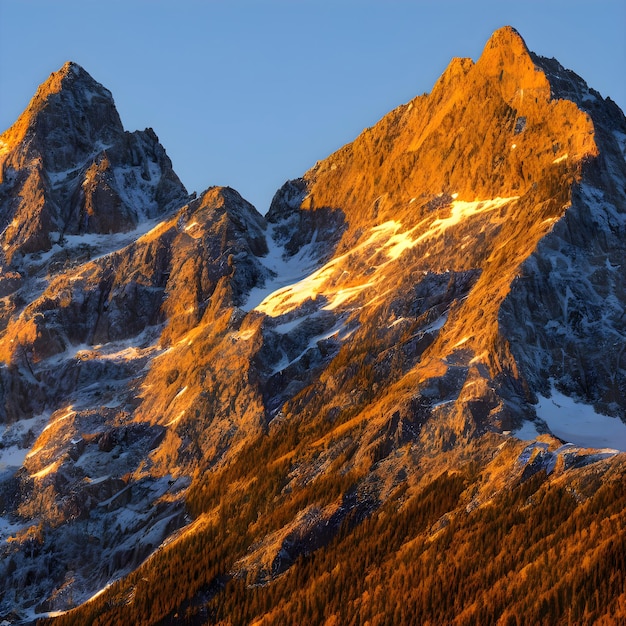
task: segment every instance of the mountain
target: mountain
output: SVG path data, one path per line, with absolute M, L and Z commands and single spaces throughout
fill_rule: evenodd
M 11 623 L 97 624 L 614 623 L 626 618 L 626 490 L 626 324 L 626 120 L 619 108 L 557 62 L 532 53 L 514 28 L 496 30 L 478 60 L 454 59 L 430 92 L 400 106 L 345 146 L 278 190 L 264 217 L 233 189 L 211 187 L 199 196 L 188 196 L 153 131 L 125 133 L 109 92 L 70 62 L 41 86 L 23 116 L 0 137 L 0 265 L 0 551 L 0 617 Z

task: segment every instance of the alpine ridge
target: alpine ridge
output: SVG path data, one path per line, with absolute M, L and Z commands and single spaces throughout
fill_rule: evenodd
M 426 623 L 441 624 L 616 623 L 626 618 L 626 456 L 626 119 L 618 107 L 557 62 L 529 51 L 518 31 L 506 26 L 492 35 L 478 60 L 454 59 L 430 91 L 395 109 L 348 144 L 278 190 L 265 216 L 230 187 L 214 187 L 189 196 L 153 130 L 125 132 L 110 92 L 71 61 L 40 86 L 25 112 L 0 138 L 0 571 L 0 617 L 9 623 L 96 624 L 287 624 Z

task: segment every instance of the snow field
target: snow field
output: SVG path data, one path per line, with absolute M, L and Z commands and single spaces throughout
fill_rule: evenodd
M 578 402 L 553 388 L 550 397 L 539 396 L 539 401 L 536 406 L 536 410 L 538 417 L 545 421 L 552 432 L 559 438 L 580 446 L 594 448 L 607 448 L 626 451 L 626 424 L 619 419 L 597 413 L 592 406 Z

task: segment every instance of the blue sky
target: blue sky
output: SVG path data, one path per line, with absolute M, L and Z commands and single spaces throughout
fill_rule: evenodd
M 262 1 L 126 0 L 0 0 L 0 131 L 9 127 L 28 103 L 38 84 L 67 60 L 74 60 L 112 91 L 126 130 L 153 127 L 174 163 L 175 169 L 189 190 L 201 191 L 211 185 L 231 185 L 265 214 L 274 191 L 286 180 L 300 175 L 398 105 L 430 89 L 453 56 L 478 57 L 491 33 L 506 23 L 517 28 L 532 51 L 558 60 L 626 110 L 626 0 L 429 1 L 269 0 Z

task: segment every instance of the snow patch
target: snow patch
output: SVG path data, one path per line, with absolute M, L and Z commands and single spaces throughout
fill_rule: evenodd
M 15 534 L 24 527 L 24 523 L 17 523 L 6 518 L 0 516 L 0 541 Z
M 474 201 L 470 202 L 454 199 L 451 204 L 451 209 L 449 217 L 434 219 L 418 238 L 412 239 L 412 233 L 423 228 L 424 222 L 420 223 L 408 231 L 400 232 L 401 224 L 393 220 L 387 222 L 377 227 L 372 231 L 388 234 L 386 243 L 382 247 L 391 261 L 398 258 L 407 250 L 428 239 L 442 235 L 446 230 L 475 215 L 495 210 L 519 198 L 518 196 L 504 198 L 498 197 L 491 199 Z M 451 197 L 456 198 L 457 193 Z
M 592 406 L 577 401 L 552 388 L 550 397 L 539 396 L 539 401 L 535 407 L 538 417 L 546 422 L 552 433 L 561 439 L 584 447 L 616 449 L 622 451 L 626 451 L 626 425 L 619 419 L 597 413 Z
M 151 217 L 158 208 L 158 204 L 155 199 L 155 188 L 159 181 L 161 176 L 161 171 L 157 164 L 152 161 L 147 161 L 147 172 L 143 172 L 144 176 L 147 173 L 148 182 L 143 178 L 141 168 L 135 166 L 117 167 L 113 170 L 118 193 L 127 206 L 138 213 L 138 217 L 142 218 Z
M 270 246 L 270 252 L 262 261 L 274 276 L 263 288 L 252 289 L 245 308 L 256 310 L 272 317 L 276 317 L 294 310 L 309 299 L 316 300 L 318 295 L 323 295 L 325 299 L 324 310 L 333 310 L 365 289 L 373 285 L 376 281 L 369 281 L 364 284 L 341 287 L 335 286 L 339 278 L 345 279 L 345 267 L 349 266 L 349 259 L 371 246 L 378 240 L 391 230 L 396 230 L 399 225 L 395 222 L 388 222 L 373 229 L 369 238 L 347 253 L 333 259 L 318 269 L 314 269 L 317 264 L 314 253 L 315 236 L 311 243 L 304 246 L 297 255 L 288 258 L 284 257 L 284 248 L 279 245 Z
M 537 430 L 535 423 L 529 420 L 524 420 L 524 421 L 521 427 L 512 433 L 515 437 L 521 440 L 527 440 L 531 441 L 536 439 L 540 434 Z
M 334 338 L 341 342 L 345 341 L 353 334 L 356 329 L 347 327 L 342 319 L 328 331 L 327 331 L 312 337 L 298 355 L 290 359 L 283 353 L 283 357 L 276 366 L 272 369 L 272 375 L 277 373 L 283 370 L 290 365 L 297 362 L 307 352 L 311 349 L 316 348 L 319 342 Z M 302 323 L 303 319 L 298 319 L 297 322 Z
M 184 386 L 176 395 L 174 398 L 174 400 L 175 400 L 180 397 L 188 390 L 188 386 Z
M 407 231 L 402 231 L 402 224 L 395 220 L 390 220 L 372 228 L 368 238 L 344 254 L 334 258 L 321 267 L 316 267 L 314 240 L 293 257 L 286 257 L 284 248 L 271 238 L 270 251 L 262 261 L 272 276 L 262 288 L 256 288 L 251 291 L 244 309 L 260 311 L 271 317 L 277 317 L 294 310 L 308 300 L 316 300 L 319 295 L 324 297 L 323 309 L 332 311 L 353 300 L 365 290 L 374 287 L 386 279 L 385 267 L 422 241 L 439 234 L 469 216 L 496 209 L 516 198 L 499 198 L 473 202 L 453 200 L 451 215 L 447 218 L 434 220 L 423 234 L 414 239 L 412 235 L 425 224 L 421 223 Z M 374 271 L 365 282 L 355 284 L 351 281 L 350 270 L 353 259 L 361 263 L 366 260 Z M 377 257 L 384 255 L 383 261 Z
M 255 287 L 250 291 L 247 301 L 243 307 L 246 310 L 258 310 L 259 306 L 273 294 L 303 279 L 313 272 L 318 264 L 314 248 L 316 237 L 315 233 L 310 243 L 302 247 L 298 253 L 291 257 L 287 257 L 284 246 L 276 242 L 274 236 L 275 227 L 271 226 L 268 231 L 268 254 L 260 260 L 262 264 L 268 271 L 271 277 L 267 279 L 263 287 Z
M 388 328 L 392 328 L 399 324 L 403 323 L 404 321 L 408 321 L 407 318 L 403 317 L 400 317 L 396 319 L 388 325 Z
M 453 348 L 455 348 L 462 345 L 472 338 L 469 336 L 465 336 L 459 340 L 456 344 L 454 344 Z
M 185 414 L 186 410 L 182 410 L 177 416 L 165 424 L 166 427 L 171 426 L 172 426 L 180 421 Z
M 457 200 L 453 200 L 450 216 L 446 218 L 434 220 L 427 232 L 420 236 L 417 240 L 420 240 L 440 234 L 447 229 L 470 217 L 500 208 L 505 205 L 519 198 L 519 196 L 511 197 L 497 197 L 493 199 L 475 201 L 469 202 Z
M 448 317 L 449 311 L 446 311 L 445 313 L 435 320 L 422 329 L 422 332 L 430 332 L 439 331 L 443 327 L 446 322 Z
M 43 268 L 57 257 L 60 263 L 68 256 L 76 256 L 84 259 L 80 263 L 94 262 L 120 250 L 147 235 L 169 224 L 154 218 L 139 223 L 135 229 L 123 232 L 106 234 L 90 233 L 75 235 L 65 235 L 61 238 L 58 233 L 53 233 L 52 240 L 57 239 L 49 251 L 25 254 L 20 264 L 20 268 L 25 271 L 28 275 L 32 275 Z M 78 280 L 82 278 L 81 272 L 76 272 L 71 279 Z
M 479 354 L 475 355 L 469 362 L 470 366 L 478 363 L 485 363 L 489 357 L 490 353 L 488 351 L 484 351 Z
M 194 239 L 197 239 L 201 237 L 203 232 L 201 225 L 197 221 L 193 221 L 184 227 L 184 232 Z
M 298 317 L 293 320 L 276 325 L 273 329 L 276 332 L 282 335 L 289 333 L 300 325 L 303 321 L 303 317 Z
M 6 448 L 0 449 L 0 472 L 8 468 L 17 468 L 22 467 L 29 449 L 20 448 L 15 445 Z
M 56 426 L 60 422 L 65 420 L 70 417 L 76 413 L 71 406 L 66 408 L 66 412 L 52 421 L 44 428 L 42 432 L 47 430 L 53 426 Z M 31 457 L 31 454 L 27 455 Z
M 5 427 L 0 432 L 0 472 L 9 469 L 16 469 L 23 466 L 24 462 L 31 454 L 29 446 L 30 442 L 35 440 L 43 430 L 44 426 L 49 418 L 49 412 L 31 418 L 18 421 Z
M 57 460 L 43 468 L 43 469 L 30 475 L 31 478 L 42 478 L 48 475 L 53 472 L 58 468 L 60 464 L 60 460 Z
M 405 251 L 414 247 L 418 241 L 411 239 L 410 234 L 415 229 L 411 229 L 411 231 L 397 233 L 391 236 L 385 245 L 385 251 L 388 257 L 393 260 L 398 259 Z M 394 222 L 397 225 L 396 228 L 400 227 L 400 223 Z

